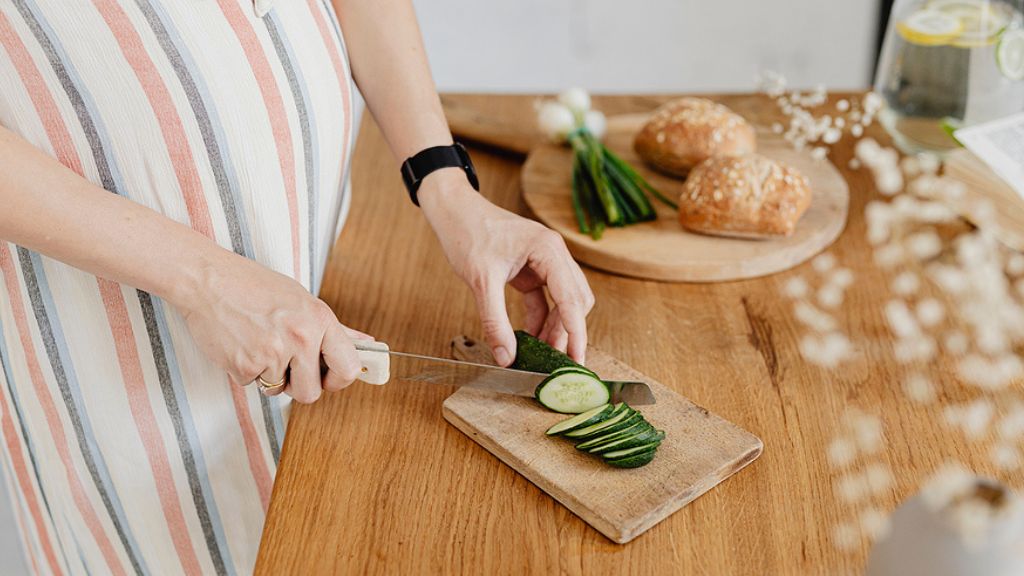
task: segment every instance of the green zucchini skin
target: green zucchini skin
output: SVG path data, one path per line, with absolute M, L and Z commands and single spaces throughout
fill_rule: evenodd
M 652 442 L 656 442 L 660 443 L 663 437 L 663 432 L 658 431 L 651 427 L 637 433 L 601 444 L 590 449 L 589 452 L 595 454 L 601 454 L 613 451 L 626 449 L 644 446 Z
M 654 428 L 648 422 L 638 422 L 628 428 L 606 434 L 600 435 L 588 440 L 582 442 L 576 445 L 577 449 L 585 451 L 592 451 L 592 449 L 598 448 L 612 442 L 624 439 L 633 435 L 645 432 Z
M 517 344 L 517 352 L 515 360 L 510 367 L 514 369 L 540 373 L 549 374 L 559 368 L 566 367 L 583 367 L 572 360 L 569 356 L 526 332 L 518 329 L 515 333 Z
M 646 465 L 653 461 L 656 452 L 656 448 L 644 452 L 618 459 L 608 460 L 604 461 L 609 465 L 618 468 L 626 468 L 624 469 L 638 468 Z
M 639 446 L 625 449 L 609 451 L 604 454 L 604 458 L 609 461 L 621 459 L 632 456 L 652 450 L 656 450 L 661 441 L 657 440 Z
M 576 440 L 587 440 L 595 438 L 600 435 L 612 433 L 624 430 L 638 423 L 643 421 L 643 416 L 634 410 L 630 409 L 631 413 L 616 423 L 585 433 L 581 430 L 574 433 L 567 434 L 567 436 Z
M 573 430 L 582 428 L 596 424 L 605 420 L 611 416 L 615 409 L 612 404 L 606 404 L 598 413 L 576 424 L 564 429 L 559 428 L 569 421 L 582 415 L 577 415 L 557 423 L 546 431 L 546 435 L 562 435 Z
M 603 422 L 566 433 L 565 436 L 576 441 L 587 439 L 612 431 L 610 428 L 616 426 L 632 416 L 636 412 L 623 404 L 616 406 L 616 411 L 607 419 Z

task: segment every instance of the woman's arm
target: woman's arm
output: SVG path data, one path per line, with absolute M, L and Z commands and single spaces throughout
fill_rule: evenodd
M 540 225 L 492 205 L 472 190 L 461 170 L 452 168 L 436 171 L 424 180 L 418 194 L 424 214 L 436 233 L 455 272 L 472 288 L 477 301 L 485 335 L 497 361 L 505 366 L 515 358 L 515 340 L 505 306 L 504 287 L 507 282 L 523 294 L 527 310 L 527 329 L 583 361 L 587 342 L 585 318 L 593 304 L 593 297 L 584 275 L 569 254 L 560 236 Z M 346 40 L 354 77 L 397 160 L 402 161 L 427 147 L 450 144 L 452 139 L 429 69 L 411 0 L 333 0 Z M 549 308 L 545 288 L 555 306 Z
M 288 366 L 292 368 L 291 383 L 286 391 L 302 402 L 316 400 L 322 387 L 338 390 L 351 382 L 359 371 L 359 360 L 344 330 L 328 307 L 295 281 L 225 249 L 199 233 L 152 210 L 96 186 L 0 126 L 0 237 L 94 274 L 156 294 L 181 311 L 204 352 L 238 384 L 247 384 L 260 375 L 278 380 Z M 332 371 L 321 381 L 319 359 L 321 346 Z

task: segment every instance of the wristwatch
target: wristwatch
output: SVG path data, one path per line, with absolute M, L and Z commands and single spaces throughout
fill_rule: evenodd
M 417 191 L 421 183 L 426 176 L 439 169 L 453 167 L 461 168 L 466 174 L 468 181 L 475 190 L 479 191 L 479 181 L 474 167 L 467 151 L 460 143 L 457 142 L 451 145 L 426 148 L 408 159 L 402 164 L 401 173 L 411 199 L 415 205 L 419 206 Z

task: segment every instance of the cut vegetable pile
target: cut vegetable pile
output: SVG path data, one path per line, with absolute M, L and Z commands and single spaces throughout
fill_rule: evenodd
M 565 354 L 523 331 L 516 331 L 518 354 L 512 368 L 550 374 L 536 388 L 535 397 L 543 406 L 554 411 L 574 415 L 556 424 L 546 431 L 549 436 L 561 436 L 577 442 L 576 448 L 602 457 L 609 465 L 621 468 L 634 468 L 646 465 L 652 461 L 666 433 L 656 429 L 636 410 L 624 403 L 612 405 L 609 387 L 592 371 L 578 364 Z
M 627 163 L 609 150 L 585 129 L 570 135 L 569 139 L 574 151 L 572 179 L 572 203 L 577 225 L 581 233 L 588 234 L 595 240 L 600 239 L 607 226 L 618 227 L 657 219 L 657 214 L 646 194 L 651 195 L 674 209 L 678 208 L 675 202 L 667 198 L 643 178 Z
M 602 457 L 607 464 L 620 468 L 636 468 L 648 464 L 653 460 L 657 450 L 665 436 L 664 431 L 658 430 L 644 419 L 640 413 L 623 402 L 614 405 L 604 404 L 555 424 L 547 432 L 548 436 L 560 435 L 576 442 L 576 449 Z

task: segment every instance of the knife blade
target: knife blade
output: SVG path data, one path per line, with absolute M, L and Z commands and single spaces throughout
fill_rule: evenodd
M 467 387 L 532 398 L 536 388 L 548 375 L 544 374 L 470 362 L 395 351 L 382 342 L 356 341 L 354 343 L 363 366 L 360 380 L 373 384 L 383 384 L 391 380 L 398 380 L 458 387 Z M 605 381 L 610 389 L 612 402 L 625 402 L 632 405 L 654 404 L 656 400 L 648 385 L 638 381 Z

